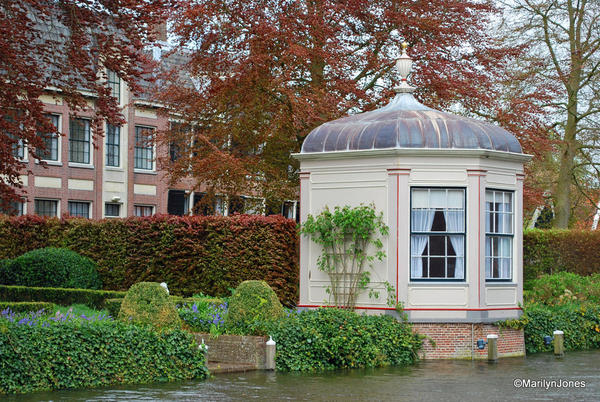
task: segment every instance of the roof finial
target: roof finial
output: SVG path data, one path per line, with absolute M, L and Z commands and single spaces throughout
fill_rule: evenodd
M 401 82 L 399 86 L 394 89 L 398 93 L 412 93 L 415 88 L 407 84 L 407 79 L 411 71 L 412 63 L 412 59 L 407 53 L 408 42 L 404 42 L 401 44 L 402 50 L 402 54 L 396 62 L 396 67 L 399 73 L 401 80 Z

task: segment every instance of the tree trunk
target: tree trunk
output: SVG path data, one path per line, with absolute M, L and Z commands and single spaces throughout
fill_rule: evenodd
M 556 215 L 554 223 L 554 228 L 568 229 L 571 212 L 571 190 L 573 179 L 573 169 L 577 146 L 576 136 L 577 124 L 575 114 L 570 112 L 571 107 L 569 107 L 569 115 L 567 121 L 560 158 L 560 167 L 559 176 L 556 188 L 556 203 L 555 207 Z M 576 109 L 576 99 L 574 108 Z

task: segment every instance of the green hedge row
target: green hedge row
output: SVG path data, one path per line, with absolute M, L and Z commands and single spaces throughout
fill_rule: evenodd
M 351 311 L 333 308 L 320 308 L 316 310 L 304 311 L 276 321 L 270 325 L 269 332 L 277 343 L 276 365 L 278 370 L 289 371 L 308 371 L 344 368 L 375 367 L 393 365 L 407 365 L 416 361 L 418 352 L 422 344 L 421 337 L 413 333 L 409 323 L 400 322 L 391 316 L 381 315 L 377 316 L 361 315 Z
M 22 312 L 36 312 L 43 309 L 46 311 L 52 311 L 56 305 L 54 303 L 44 302 L 12 302 L 0 301 L 0 311 L 8 308 L 13 312 L 17 313 Z
M 298 239 L 295 222 L 279 216 L 261 216 L 237 215 L 230 217 L 187 217 L 155 216 L 151 217 L 103 220 L 59 219 L 28 215 L 20 217 L 0 217 L 0 258 L 13 258 L 31 250 L 50 246 L 68 248 L 96 261 L 104 289 L 125 290 L 138 281 L 167 282 L 170 289 L 179 295 L 190 296 L 200 292 L 217 296 L 225 296 L 243 280 L 255 279 L 267 281 L 284 304 L 295 304 L 298 299 Z
M 550 306 L 539 304 L 534 304 L 524 307 L 524 313 L 520 319 L 497 323 L 501 326 L 524 330 L 525 344 L 527 353 L 547 352 L 552 350 L 553 346 L 544 345 L 543 338 L 547 335 L 552 336 L 555 330 L 564 331 L 565 350 L 582 350 L 596 348 L 600 348 L 600 305 L 588 303 L 586 304 L 573 304 Z
M 150 329 L 112 321 L 90 323 L 69 321 L 46 326 L 38 325 L 21 325 L 5 321 L 0 323 L 0 394 L 26 393 L 36 391 L 101 386 L 111 384 L 125 384 L 183 380 L 206 377 L 208 373 L 204 355 L 198 348 L 191 334 L 180 330 L 158 333 Z
M 50 288 L 42 287 L 6 286 L 0 285 L 0 301 L 15 302 L 49 302 L 60 305 L 67 306 L 74 304 L 84 304 L 91 308 L 100 310 L 104 308 L 106 299 L 123 298 L 127 292 L 115 291 L 107 291 L 83 289 Z
M 175 296 L 170 296 L 170 300 L 178 306 L 185 305 L 190 305 L 201 302 L 209 304 L 212 303 L 216 305 L 222 304 L 224 302 L 223 299 L 215 298 L 204 298 L 200 299 L 194 298 L 186 298 Z M 106 309 L 112 317 L 117 317 L 120 310 L 123 299 L 122 297 L 120 298 L 116 298 L 106 299 L 104 305 L 104 309 Z
M 583 275 L 590 275 L 594 273 L 600 273 L 600 254 L 598 250 L 600 246 L 600 231 L 572 230 L 547 230 L 531 229 L 524 232 L 523 246 L 524 264 L 524 279 L 528 280 L 536 278 L 544 274 L 552 274 L 558 272 L 565 271 Z

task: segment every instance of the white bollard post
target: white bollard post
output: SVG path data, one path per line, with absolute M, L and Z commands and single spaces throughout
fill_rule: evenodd
M 498 359 L 498 347 L 497 343 L 498 339 L 498 335 L 494 334 L 489 334 L 488 336 L 487 334 L 488 350 L 488 361 L 493 362 L 497 361 Z
M 275 362 L 276 346 L 276 342 L 271 338 L 273 337 L 269 336 L 269 340 L 266 343 L 266 356 L 265 369 L 268 370 L 275 370 Z
M 554 339 L 554 353 L 557 357 L 561 357 L 564 356 L 564 332 L 559 330 L 555 330 L 553 333 Z

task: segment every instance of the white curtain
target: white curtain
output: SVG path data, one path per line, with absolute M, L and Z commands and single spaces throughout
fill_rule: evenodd
M 411 278 L 423 278 L 423 271 L 422 254 L 428 242 L 428 235 L 411 235 L 411 242 L 412 257 L 411 270 Z M 412 230 L 415 232 L 427 232 L 431 230 L 435 214 L 435 210 L 426 209 L 412 210 Z
M 411 266 L 411 278 L 415 279 L 423 277 L 423 267 L 422 254 L 428 242 L 428 235 L 412 235 L 411 240 L 411 249 L 413 254 Z
M 459 279 L 464 279 L 464 236 L 449 236 L 452 245 L 456 254 L 456 261 L 455 265 L 454 278 Z M 464 211 L 444 211 L 444 216 L 446 223 L 446 230 L 449 232 L 462 232 L 464 229 Z

